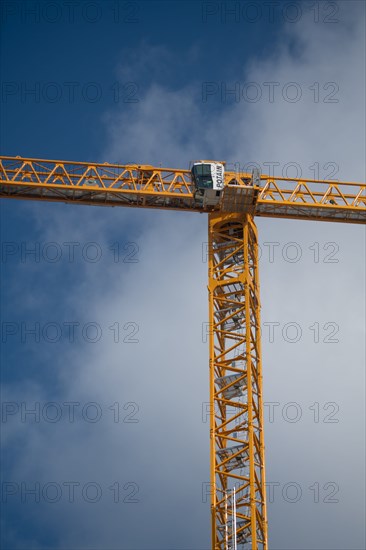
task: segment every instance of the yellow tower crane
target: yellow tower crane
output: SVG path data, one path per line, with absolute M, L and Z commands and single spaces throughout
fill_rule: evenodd
M 50 201 L 80 204 L 170 209 L 207 213 L 209 234 L 208 256 L 209 326 L 210 427 L 212 542 L 212 550 L 233 550 L 239 547 L 264 550 L 268 548 L 265 484 L 262 377 L 258 256 L 258 239 L 254 216 L 366 224 L 366 184 L 302 179 L 275 178 L 256 173 L 238 173 L 226 170 L 225 163 L 205 160 L 194 162 L 191 171 L 132 164 L 128 165 L 56 161 L 4 156 L 0 158 L 0 196 L 4 198 Z

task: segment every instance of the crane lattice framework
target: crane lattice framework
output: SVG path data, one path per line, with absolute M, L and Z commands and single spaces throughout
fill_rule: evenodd
M 277 178 L 262 175 L 254 180 L 251 174 L 225 171 L 223 187 L 214 204 L 205 204 L 197 194 L 190 171 L 133 164 L 127 165 L 71 162 L 13 157 L 0 157 L 0 198 L 52 201 L 80 204 L 157 208 L 209 213 L 209 324 L 210 420 L 212 543 L 212 550 L 230 550 L 239 547 L 254 550 L 268 549 L 265 482 L 261 344 L 260 339 L 260 307 L 258 261 L 258 238 L 253 216 L 354 223 L 366 223 L 366 185 L 361 183 Z

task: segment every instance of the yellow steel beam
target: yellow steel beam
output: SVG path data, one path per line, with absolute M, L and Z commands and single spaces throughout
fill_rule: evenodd
M 209 218 L 209 286 L 210 358 L 210 413 L 211 473 L 212 550 L 229 550 L 235 547 L 233 539 L 236 531 L 237 544 L 257 550 L 267 550 L 267 525 L 266 508 L 263 419 L 262 372 L 260 338 L 260 313 L 257 232 L 252 215 L 210 213 Z M 235 487 L 236 521 L 233 516 L 233 491 Z
M 127 206 L 184 210 L 200 212 L 239 212 L 268 217 L 304 219 L 353 223 L 366 223 L 366 183 L 288 179 L 284 178 L 271 178 L 262 174 L 258 185 L 251 186 L 251 174 L 229 172 L 225 172 L 225 186 L 219 203 L 214 207 L 205 208 L 195 199 L 189 171 L 133 164 L 125 165 L 106 163 L 88 163 L 1 156 L 0 161 L 0 197 L 31 200 L 39 200 L 86 204 L 117 206 Z

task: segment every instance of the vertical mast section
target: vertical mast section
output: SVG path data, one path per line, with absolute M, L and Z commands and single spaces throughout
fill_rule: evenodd
M 237 549 L 267 550 L 267 528 L 265 486 L 261 349 L 260 342 L 260 312 L 257 231 L 252 215 L 230 214 L 209 214 L 209 312 L 210 334 L 210 412 L 211 476 L 212 550 L 225 550 L 228 541 L 229 550 L 235 546 L 232 533 L 236 533 Z M 226 498 L 235 493 L 235 526 L 232 506 L 227 506 Z

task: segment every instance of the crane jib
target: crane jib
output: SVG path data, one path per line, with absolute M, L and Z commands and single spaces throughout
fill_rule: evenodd
M 365 183 L 278 178 L 262 175 L 225 171 L 223 162 L 203 161 L 194 164 L 192 171 L 133 164 L 123 165 L 108 163 L 89 163 L 1 156 L 0 161 L 0 197 L 5 198 L 63 202 L 77 204 L 169 209 L 201 212 L 235 212 L 248 213 L 255 216 L 353 223 L 366 223 L 366 187 Z M 202 166 L 200 183 L 195 183 L 194 169 Z

